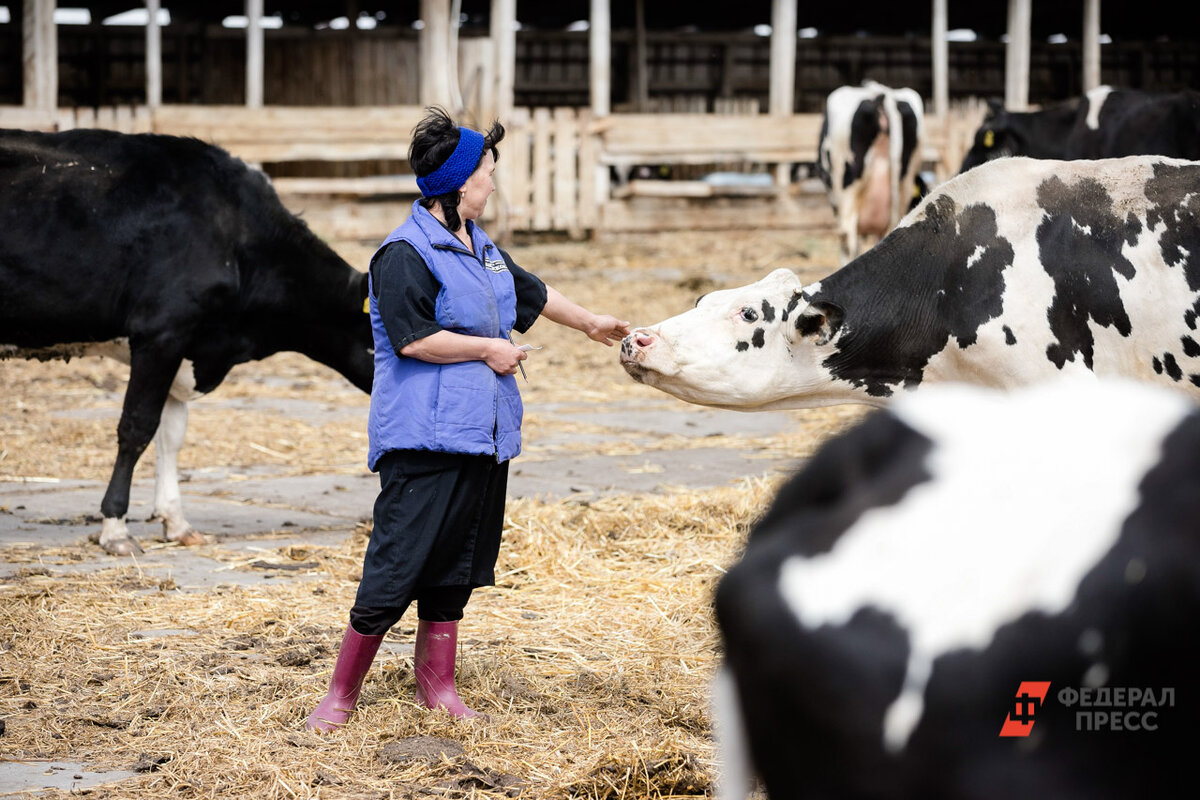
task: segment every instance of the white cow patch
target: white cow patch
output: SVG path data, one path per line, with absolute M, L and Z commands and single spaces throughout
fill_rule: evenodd
M 1102 108 L 1108 96 L 1113 90 L 1111 86 L 1100 86 L 1086 93 L 1088 101 L 1088 113 L 1086 119 L 1087 127 L 1092 130 L 1098 130 L 1099 126 L 1099 116 Z
M 901 751 L 921 717 L 925 684 L 937 656 L 962 648 L 985 649 L 998 628 L 1031 611 L 1059 613 L 1071 602 L 1080 580 L 1115 543 L 1121 521 L 1137 504 L 1136 484 L 1158 458 L 1163 438 L 1193 407 L 1184 396 L 1169 392 L 1148 392 L 1140 385 L 1116 380 L 1111 391 L 1098 393 L 1093 379 L 1056 381 L 1019 394 L 996 393 L 960 386 L 930 387 L 919 395 L 898 397 L 891 409 L 901 420 L 936 443 L 925 464 L 934 479 L 914 487 L 898 505 L 869 510 L 837 542 L 830 552 L 811 558 L 792 557 L 783 565 L 778 589 L 803 626 L 845 625 L 857 610 L 870 605 L 889 613 L 909 632 L 911 651 L 904 687 L 888 711 L 881 735 L 888 750 Z M 1052 456 L 1028 452 L 1028 443 L 1052 438 L 1060 445 Z M 1059 477 L 1068 473 L 1083 493 L 1064 498 Z M 1046 403 L 1050 392 L 1075 396 L 1070 403 Z M 1142 420 L 1142 426 L 1110 426 L 1113 418 Z

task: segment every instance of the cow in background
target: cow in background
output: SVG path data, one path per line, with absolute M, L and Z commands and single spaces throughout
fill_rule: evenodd
M 100 546 L 116 555 L 142 551 L 125 522 L 134 467 L 153 437 L 156 445 L 156 484 L 153 516 L 162 520 L 165 539 L 194 545 L 203 541 L 183 517 L 177 474 L 177 456 L 185 435 L 188 400 L 216 389 L 234 365 L 293 350 L 337 370 L 359 389 L 369 393 L 373 375 L 373 346 L 368 316 L 364 312 L 366 274 L 351 267 L 281 204 L 267 177 L 216 147 L 191 138 L 92 130 L 45 133 L 4 130 L 0 131 L 0 358 L 63 358 L 93 354 L 113 356 L 130 364 L 130 376 L 117 429 L 117 457 L 101 506 Z
M 1035 111 L 1021 112 L 1006 111 L 999 100 L 989 100 L 987 114 L 976 132 L 973 145 L 964 158 L 960 172 L 964 172 L 988 160 L 1011 156 L 1066 160 L 1111 158 L 1133 155 L 1160 155 L 1191 160 L 1200 160 L 1200 92 L 1191 89 L 1175 92 L 1151 92 L 1102 86 L 1090 91 L 1081 98 L 1072 98 Z
M 934 383 L 965 382 L 1012 389 L 1068 373 L 1133 378 L 1172 386 L 1200 400 L 1200 163 L 1157 156 L 1133 156 L 1117 159 L 1062 161 L 1018 157 L 994 160 L 942 183 L 876 246 L 821 280 L 804 285 L 792 270 L 780 267 L 752 285 L 706 293 L 692 309 L 651 326 L 635 328 L 623 341 L 619 358 L 630 377 L 692 403 L 749 411 L 856 403 L 882 406 L 895 396 Z
M 866 81 L 860 86 L 843 86 L 833 91 L 827 99 L 818 147 L 817 171 L 826 188 L 835 215 L 839 239 L 841 264 L 860 254 L 860 236 L 881 237 L 894 228 L 919 194 L 918 183 L 924 127 L 923 103 L 918 93 L 908 88 L 893 89 L 873 81 Z
M 1197 630 L 1200 618 L 1200 413 L 1183 394 L 1130 381 L 1063 380 L 1009 393 L 959 384 L 908 395 L 828 443 L 785 485 L 750 533 L 744 553 L 719 581 L 714 600 L 723 658 L 714 683 L 713 711 L 720 761 L 719 799 L 743 800 L 758 777 L 771 800 L 829 798 L 1003 800 L 1019 797 L 1103 800 L 1187 796 L 1177 771 L 1192 758 L 1200 716 Z

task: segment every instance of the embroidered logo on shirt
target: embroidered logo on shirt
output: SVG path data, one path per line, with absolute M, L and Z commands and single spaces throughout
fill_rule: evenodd
M 484 264 L 485 268 L 495 273 L 503 272 L 508 270 L 507 266 L 502 257 L 497 259 L 485 259 Z

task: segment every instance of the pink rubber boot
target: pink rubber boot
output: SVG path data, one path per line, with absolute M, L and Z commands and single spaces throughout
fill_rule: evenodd
M 373 636 L 361 635 L 348 626 L 341 645 L 327 694 L 308 718 L 305 726 L 310 730 L 324 733 L 334 731 L 344 725 L 355 707 L 366 674 L 383 639 L 383 635 Z
M 465 705 L 457 694 L 455 686 L 455 665 L 457 642 L 457 622 L 432 622 L 419 619 L 415 649 L 414 668 L 417 685 L 416 700 L 419 705 L 431 709 L 444 708 L 453 716 L 460 718 L 475 717 L 480 715 Z

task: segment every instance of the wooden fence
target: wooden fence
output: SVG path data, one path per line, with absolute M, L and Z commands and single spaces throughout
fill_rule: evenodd
M 799 181 L 779 166 L 815 163 L 821 115 L 803 114 L 776 117 L 760 114 L 615 114 L 597 119 L 586 108 L 516 108 L 508 120 L 497 171 L 498 196 L 488 206 L 488 229 L 500 240 L 515 232 L 564 232 L 576 237 L 604 232 L 758 226 L 821 227 L 833 222 L 821 187 L 801 169 Z M 170 105 L 159 107 L 82 108 L 45 112 L 17 107 L 0 107 L 0 127 L 48 130 L 88 127 L 194 136 L 212 142 L 269 173 L 286 205 L 305 214 L 314 228 L 330 238 L 378 239 L 403 219 L 418 190 L 406 163 L 410 132 L 423 112 L 419 106 L 269 107 Z M 927 118 L 924 162 L 940 181 L 954 175 L 983 113 L 978 103 L 957 107 L 944 123 Z M 646 180 L 626 177 L 637 165 L 655 165 L 696 177 L 709 168 L 768 180 L 712 182 L 701 179 Z M 319 166 L 353 167 L 333 176 Z

